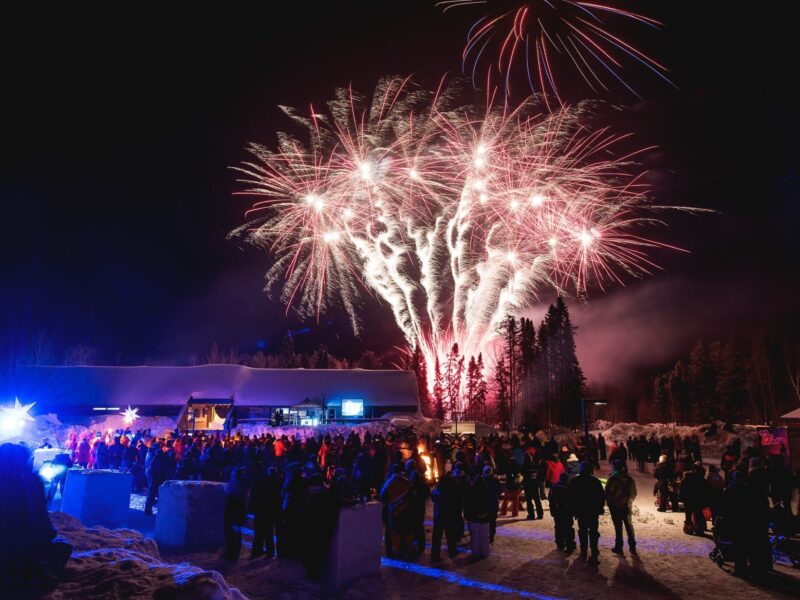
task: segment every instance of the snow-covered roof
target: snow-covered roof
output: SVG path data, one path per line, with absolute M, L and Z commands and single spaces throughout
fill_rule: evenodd
M 49 406 L 184 406 L 191 395 L 196 400 L 233 398 L 236 406 L 292 406 L 309 399 L 319 402 L 322 394 L 333 406 L 345 399 L 363 399 L 366 405 L 419 408 L 419 401 L 416 380 L 412 371 L 392 370 L 261 369 L 232 365 L 204 365 L 185 367 L 141 366 L 40 366 L 23 368 L 24 389 L 18 394 L 21 399 Z
M 788 413 L 781 416 L 780 418 L 783 419 L 789 420 L 800 419 L 800 408 L 798 408 Z

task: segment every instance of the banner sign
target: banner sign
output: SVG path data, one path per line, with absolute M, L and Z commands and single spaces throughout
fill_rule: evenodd
M 789 441 L 788 432 L 786 427 L 774 427 L 766 428 L 757 429 L 759 437 L 760 445 L 767 454 L 785 454 L 788 458 L 789 454 Z

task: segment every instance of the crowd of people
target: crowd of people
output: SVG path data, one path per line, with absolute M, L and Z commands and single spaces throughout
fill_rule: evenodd
M 286 436 L 172 432 L 156 437 L 149 430 L 124 431 L 69 438 L 70 461 L 82 467 L 120 469 L 132 472 L 135 490 L 147 492 L 145 512 L 152 515 L 160 484 L 169 479 L 228 481 L 224 519 L 226 531 L 225 557 L 234 561 L 241 553 L 241 529 L 250 513 L 253 517 L 252 557 L 276 555 L 304 560 L 311 572 L 318 574 L 339 508 L 375 499 L 383 503 L 386 555 L 416 561 L 426 550 L 425 516 L 430 501 L 433 505 L 433 525 L 430 543 L 430 561 L 441 561 L 443 540 L 449 557 L 456 556 L 468 532 L 471 556 L 476 560 L 488 556 L 495 537 L 498 515 L 518 516 L 523 509 L 528 520 L 543 519 L 546 505 L 552 518 L 557 549 L 569 553 L 578 550 L 586 563 L 598 562 L 598 518 L 608 509 L 615 531 L 614 553 L 623 553 L 623 533 L 627 538 L 629 552 L 636 554 L 636 541 L 631 510 L 637 494 L 636 480 L 627 472 L 630 463 L 641 473 L 648 473 L 651 463 L 658 511 L 683 511 L 685 533 L 702 536 L 710 519 L 735 543 L 736 574 L 760 574 L 770 567 L 767 527 L 775 510 L 790 511 L 791 495 L 797 483 L 781 454 L 764 461 L 757 448 L 742 449 L 738 441 L 726 449 L 719 465 L 703 466 L 698 437 L 635 437 L 608 445 L 601 435 L 588 437 L 588 444 L 559 443 L 526 434 L 506 436 L 494 435 L 477 440 L 474 436 L 429 438 L 410 431 L 380 434 Z M 612 470 L 604 484 L 592 474 L 607 459 Z

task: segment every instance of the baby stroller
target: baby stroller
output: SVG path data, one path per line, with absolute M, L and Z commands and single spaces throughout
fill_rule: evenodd
M 713 536 L 714 549 L 709 554 L 709 558 L 715 562 L 718 566 L 722 567 L 725 562 L 734 562 L 734 558 L 733 543 L 731 537 L 730 527 L 722 516 L 716 518 L 712 532 Z
M 774 533 L 770 537 L 770 543 L 774 562 L 779 562 L 787 560 L 794 566 L 800 568 L 800 517 L 793 515 L 779 506 L 779 510 L 773 511 L 772 528 Z

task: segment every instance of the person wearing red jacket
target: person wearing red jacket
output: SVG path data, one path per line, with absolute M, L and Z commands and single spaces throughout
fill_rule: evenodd
M 558 455 L 553 454 L 547 461 L 545 476 L 546 480 L 547 486 L 551 487 L 559 482 L 561 474 L 565 472 L 564 464 L 559 459 Z

